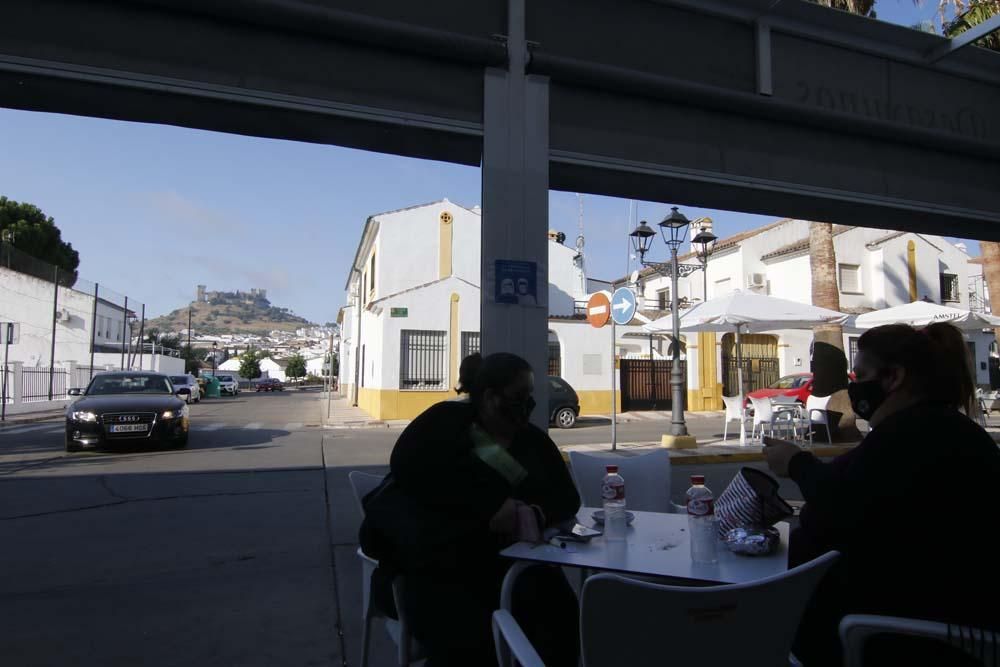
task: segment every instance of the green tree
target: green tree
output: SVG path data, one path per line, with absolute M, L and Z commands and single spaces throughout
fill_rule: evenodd
M 243 377 L 251 380 L 259 378 L 262 373 L 260 367 L 260 356 L 257 350 L 251 348 L 245 352 L 240 358 L 240 365 L 239 374 Z
M 180 349 L 180 355 L 185 361 L 185 372 L 194 374 L 196 376 L 200 374 L 200 370 L 204 367 L 204 360 L 211 351 L 203 348 L 197 348 L 187 345 L 183 345 Z
M 287 377 L 294 378 L 304 377 L 306 374 L 306 364 L 304 359 L 301 354 L 296 354 L 289 358 L 285 373 Z
M 1000 13 L 1000 0 L 951 0 L 956 6 L 956 16 L 952 21 L 943 23 L 942 33 L 949 38 L 955 37 L 977 25 Z M 978 46 L 1000 52 L 1000 32 L 995 31 L 974 43 Z
M 78 252 L 71 245 L 61 239 L 61 234 L 52 217 L 48 216 L 38 207 L 28 203 L 21 203 L 0 195 L 0 235 L 17 249 L 31 256 L 58 267 L 68 275 L 62 284 L 71 285 L 75 283 L 80 260 Z M 38 275 L 42 278 L 51 281 L 52 275 Z M 24 272 L 37 276 L 38 271 L 25 270 Z

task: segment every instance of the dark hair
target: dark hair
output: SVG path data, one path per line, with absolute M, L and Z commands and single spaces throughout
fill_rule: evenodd
M 976 387 L 973 370 L 973 361 L 967 344 L 961 332 L 954 325 L 944 322 L 936 322 L 925 327 L 922 331 L 934 343 L 938 350 L 940 381 L 949 384 L 957 396 L 956 407 L 963 408 L 967 415 L 972 415 Z
M 935 323 L 921 330 L 905 324 L 895 324 L 876 327 L 864 333 L 858 341 L 858 349 L 872 355 L 884 366 L 897 365 L 905 370 L 908 384 L 913 391 L 932 399 L 942 401 L 957 409 L 961 408 L 969 411 L 974 390 L 967 347 L 960 331 L 952 325 L 945 323 Z
M 522 358 L 514 354 L 501 352 L 489 355 L 482 359 L 482 362 L 470 387 L 470 399 L 472 404 L 478 407 L 481 403 L 487 389 L 500 390 L 513 383 L 520 373 L 533 371 L 530 364 Z
M 466 394 L 470 393 L 477 374 L 482 364 L 483 358 L 481 354 L 477 352 L 465 357 L 460 364 L 458 382 L 454 390 L 459 394 Z

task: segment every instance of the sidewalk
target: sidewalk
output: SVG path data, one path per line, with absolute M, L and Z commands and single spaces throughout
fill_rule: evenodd
M 329 402 L 329 416 L 327 410 L 328 403 L 326 393 L 322 391 L 320 399 L 324 428 L 402 428 L 408 424 L 410 420 L 380 420 L 374 419 L 363 410 L 352 405 L 347 398 L 338 397 L 336 393 Z
M 64 416 L 64 409 L 50 410 L 35 412 L 16 414 L 7 414 L 4 420 L 0 422 L 0 431 L 4 428 L 19 425 L 56 419 Z

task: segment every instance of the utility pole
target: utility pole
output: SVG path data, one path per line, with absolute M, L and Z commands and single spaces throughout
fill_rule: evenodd
M 56 328 L 58 308 L 59 267 L 54 267 L 54 290 L 53 307 L 52 330 L 50 353 L 48 399 L 50 402 L 53 398 L 54 368 L 54 360 L 56 336 Z
M 98 303 L 99 285 L 95 282 L 94 291 L 94 300 L 92 312 L 91 334 L 90 347 L 89 379 L 93 379 L 93 372 L 95 348 L 95 343 L 97 320 L 97 309 Z
M 126 338 L 126 334 L 128 322 L 128 297 L 125 296 L 124 301 L 123 316 L 122 339 L 121 359 L 120 364 L 120 370 L 125 370 Z
M 328 391 L 327 394 L 327 418 L 330 418 L 331 411 L 333 386 L 332 360 L 333 350 L 333 333 L 331 332 L 329 339 L 329 348 L 327 360 Z

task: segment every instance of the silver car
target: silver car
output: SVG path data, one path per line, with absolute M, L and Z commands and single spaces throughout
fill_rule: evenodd
M 198 403 L 201 399 L 201 394 L 200 387 L 195 377 L 191 374 L 175 375 L 169 376 L 170 381 L 174 388 L 175 392 L 183 388 L 187 388 L 189 393 L 186 399 L 186 403 Z

